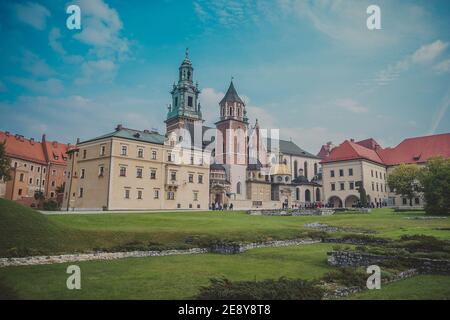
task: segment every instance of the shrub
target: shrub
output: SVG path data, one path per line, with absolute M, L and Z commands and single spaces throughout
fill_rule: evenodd
M 423 251 L 427 252 L 436 251 L 445 251 L 450 252 L 450 243 L 446 241 L 440 240 L 436 238 L 431 236 L 421 235 L 403 235 L 400 239 L 399 246 L 411 252 Z
M 48 200 L 43 203 L 43 209 L 47 211 L 54 211 L 58 210 L 58 203 L 56 201 L 52 200 Z
M 211 279 L 209 286 L 200 287 L 200 292 L 193 298 L 201 300 L 318 300 L 322 299 L 324 293 L 323 289 L 317 287 L 315 282 L 303 280 L 293 280 L 285 278 L 281 278 L 277 280 L 249 281 L 241 281 L 233 282 L 225 278 L 221 279 Z
M 336 283 L 348 287 L 357 287 L 362 288 L 366 286 L 366 282 L 368 275 L 360 269 L 344 268 L 339 269 L 326 273 L 322 279 L 327 282 Z
M 419 178 L 421 184 L 423 189 L 425 201 L 425 210 L 427 214 L 438 215 L 450 215 L 450 159 L 445 159 L 441 157 L 438 157 L 429 159 L 426 165 L 423 169 Z

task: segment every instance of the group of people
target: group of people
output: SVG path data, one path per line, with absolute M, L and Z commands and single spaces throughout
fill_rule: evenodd
M 211 211 L 212 210 L 221 210 L 219 211 L 228 210 L 233 210 L 233 203 L 230 203 L 229 205 L 226 203 L 222 205 L 222 204 L 217 202 L 215 203 L 211 203 L 209 207 Z

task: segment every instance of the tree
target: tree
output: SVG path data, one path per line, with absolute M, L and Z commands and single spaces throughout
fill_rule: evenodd
M 0 179 L 3 177 L 4 180 L 10 180 L 11 162 L 10 158 L 7 156 L 6 151 L 6 141 L 2 143 L 0 143 Z
M 434 158 L 430 158 L 420 174 L 420 182 L 423 189 L 425 201 L 425 209 L 428 214 L 439 215 L 450 215 L 450 159 L 445 159 L 441 157 Z
M 398 194 L 409 199 L 410 205 L 412 207 L 412 200 L 416 195 L 416 193 L 420 191 L 420 187 L 419 180 L 421 169 L 415 164 L 401 164 L 393 170 L 393 171 L 388 177 L 388 182 L 389 188 Z
M 360 198 L 360 203 L 361 207 L 366 208 L 367 206 L 367 197 L 366 192 L 362 184 L 362 181 L 357 181 L 356 183 L 357 191 L 359 192 Z

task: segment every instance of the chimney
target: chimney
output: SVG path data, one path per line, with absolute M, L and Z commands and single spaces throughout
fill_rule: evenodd
M 34 141 L 35 143 L 34 138 L 30 138 L 30 144 L 33 145 L 34 145 Z
M 119 131 L 123 129 L 123 128 L 122 124 L 118 124 L 115 129 L 117 131 Z
M 76 143 L 77 146 L 80 142 L 80 138 L 77 138 Z
M 46 142 L 46 134 L 43 134 L 42 137 L 42 141 L 43 143 Z
M 351 142 L 355 142 L 355 141 L 352 137 L 350 140 Z

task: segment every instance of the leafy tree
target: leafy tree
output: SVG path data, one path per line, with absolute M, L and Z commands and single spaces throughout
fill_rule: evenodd
M 420 191 L 420 187 L 419 180 L 421 169 L 415 164 L 401 164 L 393 170 L 393 171 L 388 177 L 388 182 L 389 188 L 398 194 L 409 199 L 410 203 L 410 206 L 412 206 L 412 200 L 416 195 L 416 193 Z
M 363 208 L 367 207 L 367 195 L 365 190 L 362 184 L 362 181 L 357 181 L 356 183 L 357 191 L 359 192 L 360 198 L 360 204 Z
M 6 141 L 2 143 L 0 143 L 0 180 L 3 176 L 3 179 L 5 179 L 5 181 L 10 179 L 11 161 L 9 157 L 7 156 L 6 151 Z
M 425 205 L 425 209 L 428 214 L 439 215 L 450 215 L 450 159 L 445 159 L 441 157 L 430 158 L 422 171 L 420 177 L 420 182 L 423 188 L 424 196 L 426 204 Z

